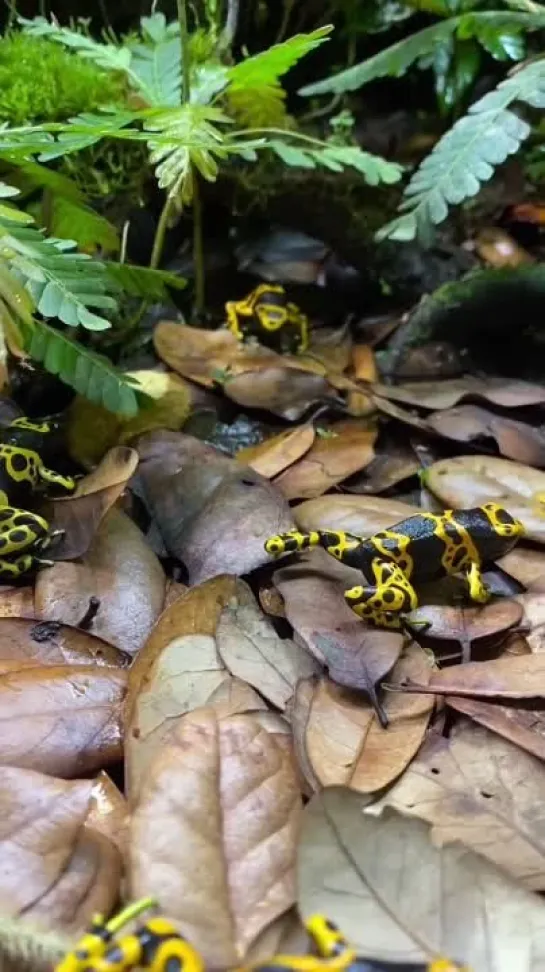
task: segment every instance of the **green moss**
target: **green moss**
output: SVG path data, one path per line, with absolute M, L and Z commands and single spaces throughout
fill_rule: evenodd
M 0 40 L 0 120 L 15 126 L 29 123 L 60 121 L 84 111 L 95 110 L 98 106 L 123 102 L 123 80 L 103 71 L 90 62 L 45 39 L 30 37 L 23 33 L 13 33 Z

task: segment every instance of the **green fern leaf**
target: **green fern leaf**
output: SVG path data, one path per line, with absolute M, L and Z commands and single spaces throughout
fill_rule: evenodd
M 187 281 L 175 273 L 127 264 L 113 263 L 106 263 L 106 269 L 113 282 L 117 285 L 127 294 L 145 299 L 167 302 L 171 300 L 169 289 L 181 290 L 186 287 Z
M 217 128 L 217 124 L 229 122 L 229 118 L 218 109 L 211 106 L 185 104 L 179 108 L 155 113 L 145 124 L 146 131 L 158 134 L 149 137 L 150 161 L 156 168 L 156 174 L 160 187 L 166 190 L 171 197 L 179 197 L 184 203 L 192 199 L 192 169 L 196 169 L 205 180 L 215 181 L 218 171 L 218 159 L 227 157 L 223 133 Z
M 151 45 L 141 44 L 132 47 L 132 71 L 140 89 L 151 106 L 169 106 L 173 107 L 179 105 L 181 100 L 181 50 L 179 36 L 167 37 Z
M 56 139 L 51 141 L 51 147 L 44 150 L 38 147 L 39 155 L 39 161 L 46 162 L 68 155 L 95 144 L 105 138 L 112 137 L 121 137 L 120 133 L 129 125 L 141 117 L 141 113 L 128 111 L 124 112 L 109 112 L 105 111 L 101 113 L 86 113 L 69 120 L 64 126 L 56 126 L 60 131 Z M 9 151 L 2 138 L 3 132 L 0 131 L 0 151 Z M 21 128 L 20 135 L 19 149 L 28 137 Z M 144 137 L 134 131 L 130 136 L 135 140 Z M 13 130 L 5 134 L 7 139 L 16 137 Z M 37 150 L 31 149 L 29 154 Z
M 126 72 L 130 68 L 131 52 L 125 47 L 118 47 L 114 45 L 99 43 L 82 33 L 62 27 L 55 23 L 51 23 L 45 18 L 40 16 L 33 19 L 18 17 L 18 21 L 27 33 L 33 36 L 44 37 L 71 49 L 84 57 L 93 61 L 98 66 L 106 70 Z
M 299 95 L 310 96 L 332 93 L 338 94 L 355 90 L 375 79 L 387 76 L 398 77 L 404 74 L 411 65 L 428 57 L 442 44 L 456 34 L 465 40 L 474 37 L 481 40 L 486 47 L 490 44 L 488 31 L 493 31 L 496 35 L 508 31 L 530 31 L 545 27 L 545 13 L 531 13 L 496 11 L 463 14 L 441 21 L 416 33 L 384 50 L 363 62 L 322 81 L 305 86 L 299 91 Z M 488 45 L 484 41 L 488 35 Z
M 344 168 L 351 167 L 357 169 L 364 177 L 366 182 L 371 185 L 376 185 L 382 182 L 389 184 L 397 182 L 401 177 L 403 170 L 400 165 L 363 151 L 355 146 L 339 146 L 325 142 L 321 144 L 316 141 L 316 146 L 306 143 L 292 144 L 278 140 L 273 140 L 267 144 L 282 160 L 286 165 L 307 168 L 313 168 L 318 165 L 340 173 Z
M 530 134 L 530 125 L 507 108 L 514 102 L 521 101 L 535 108 L 545 108 L 545 59 L 529 64 L 504 81 L 494 90 L 473 104 L 466 116 L 458 121 L 440 140 L 413 176 L 405 192 L 405 198 L 400 208 L 403 214 L 379 231 L 378 239 L 409 240 L 429 230 L 430 225 L 442 222 L 447 215 L 449 206 L 458 204 L 477 193 L 482 183 L 490 179 L 496 167 L 517 151 L 521 143 Z
M 333 26 L 325 26 L 307 34 L 298 34 L 279 44 L 275 45 L 260 53 L 244 60 L 229 69 L 228 74 L 229 88 L 233 90 L 265 85 L 273 85 L 277 83 L 279 78 L 289 71 L 300 59 L 327 40 Z
M 77 392 L 96 404 L 100 405 L 115 413 L 131 418 L 138 413 L 140 395 L 133 379 L 128 378 L 117 371 L 107 359 L 89 350 L 43 322 L 36 322 L 32 330 L 27 333 L 25 348 L 32 358 L 43 363 L 47 370 L 58 377 Z
M 90 208 L 86 206 L 60 196 L 54 196 L 50 209 L 50 232 L 56 237 L 73 239 L 79 249 L 93 253 L 98 247 L 105 253 L 113 253 L 119 248 L 119 238 L 117 230 L 107 219 Z

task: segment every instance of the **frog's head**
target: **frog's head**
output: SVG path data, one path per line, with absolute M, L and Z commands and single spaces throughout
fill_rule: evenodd
M 525 534 L 525 529 L 522 523 L 514 517 L 504 508 L 497 504 L 489 502 L 481 507 L 487 517 L 494 532 L 499 537 L 506 540 L 512 540 L 513 544 Z
M 493 562 L 508 553 L 525 533 L 524 525 L 504 508 L 496 503 L 488 502 L 479 507 L 456 511 L 456 522 L 465 528 L 470 536 L 482 562 Z

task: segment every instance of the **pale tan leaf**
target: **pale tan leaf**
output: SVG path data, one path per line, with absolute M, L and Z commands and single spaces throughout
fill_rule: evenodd
M 257 445 L 248 447 L 239 451 L 236 456 L 237 461 L 247 465 L 266 478 L 271 479 L 280 473 L 299 459 L 309 450 L 315 440 L 315 431 L 312 424 L 305 424 L 288 430 L 270 438 Z

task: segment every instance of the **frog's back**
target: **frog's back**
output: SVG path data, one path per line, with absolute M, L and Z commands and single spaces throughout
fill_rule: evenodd
M 407 578 L 416 581 L 429 580 L 443 575 L 445 571 L 442 562 L 442 557 L 445 550 L 445 543 L 440 534 L 444 516 L 428 513 L 418 513 L 394 525 L 390 528 L 379 532 L 363 542 L 361 553 L 362 570 L 367 574 L 373 559 L 379 556 L 394 561 L 401 569 Z

